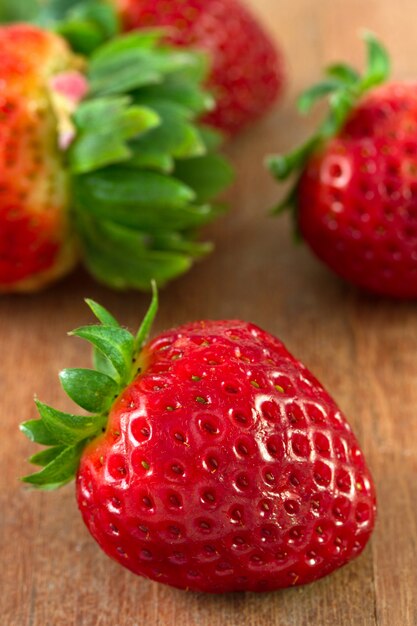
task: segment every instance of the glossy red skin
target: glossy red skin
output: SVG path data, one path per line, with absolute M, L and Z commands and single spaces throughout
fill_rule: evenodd
M 207 117 L 207 122 L 231 134 L 235 134 L 264 114 L 273 104 L 282 92 L 283 84 L 283 61 L 273 42 L 256 19 L 245 6 L 236 0 L 172 0 L 168 2 L 157 0 L 113 0 L 120 11 L 124 25 L 127 30 L 155 26 L 170 27 L 170 41 L 175 44 L 198 47 L 209 52 L 213 61 L 213 66 L 210 84 L 218 103 L 217 109 Z
M 31 289 L 41 285 L 67 269 L 72 263 L 71 253 L 67 250 L 68 244 L 67 196 L 66 179 L 57 146 L 57 126 L 48 95 L 48 83 L 50 76 L 70 67 L 74 58 L 63 40 L 52 34 L 26 24 L 0 28 L 0 271 L 0 290 Z
M 255 326 L 238 321 L 194 323 L 163 334 L 150 343 L 143 354 L 144 370 L 117 400 L 110 414 L 107 431 L 84 451 L 77 478 L 77 499 L 85 524 L 107 555 L 141 576 L 183 589 L 216 593 L 244 590 L 265 591 L 312 582 L 350 561 L 362 551 L 373 529 L 376 511 L 374 485 L 355 436 L 331 397 L 303 365 L 291 356 L 280 341 Z
M 353 112 L 340 135 L 325 145 L 322 151 L 311 159 L 302 177 L 298 192 L 298 219 L 302 235 L 320 259 L 344 279 L 373 293 L 400 298 L 417 298 L 417 83 L 394 83 L 372 91 Z

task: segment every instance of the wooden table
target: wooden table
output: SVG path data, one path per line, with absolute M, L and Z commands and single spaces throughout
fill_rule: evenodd
M 288 56 L 290 83 L 286 99 L 274 114 L 230 145 L 229 151 L 239 170 L 238 182 L 230 195 L 232 213 L 212 229 L 218 251 L 185 278 L 164 291 L 155 331 L 192 319 L 239 317 L 249 319 L 281 337 L 292 351 L 308 365 L 336 397 L 364 445 L 379 493 L 379 519 L 373 539 L 361 558 L 335 574 L 311 586 L 267 595 L 204 596 L 180 592 L 137 578 L 106 558 L 88 535 L 75 505 L 73 485 L 53 494 L 34 493 L 22 487 L 16 478 L 28 470 L 25 460 L 33 448 L 17 431 L 18 422 L 35 417 L 33 393 L 53 405 L 68 408 L 55 375 L 64 366 L 88 365 L 89 351 L 81 342 L 66 337 L 67 330 L 92 320 L 81 298 L 87 295 L 101 301 L 133 329 L 145 310 L 149 297 L 135 294 L 120 296 L 96 285 L 81 271 L 46 293 L 31 297 L 5 297 L 0 303 L 1 370 L 0 507 L 0 623 L 4 626 L 238 626 L 415 626 L 417 622 L 417 320 L 417 305 L 367 297 L 336 279 L 302 247 L 294 247 L 288 219 L 272 221 L 265 212 L 282 193 L 262 168 L 262 158 L 268 152 L 287 149 L 306 135 L 312 122 L 300 120 L 294 111 L 295 94 L 318 77 L 323 63 L 343 58 L 362 64 L 363 47 L 356 34 L 365 26 L 382 36 L 393 54 L 396 77 L 417 77 L 417 46 L 414 29 L 417 18 L 416 0 L 251 0 L 251 4 L 266 21 Z

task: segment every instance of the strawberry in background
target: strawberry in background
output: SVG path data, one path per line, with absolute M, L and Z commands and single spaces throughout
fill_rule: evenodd
M 207 86 L 216 98 L 216 108 L 205 117 L 208 123 L 231 135 L 237 134 L 267 112 L 282 94 L 284 81 L 284 67 L 282 54 L 257 18 L 245 4 L 239 0 L 152 0 L 50 0 L 42 2 L 31 0 L 17 10 L 14 2 L 7 0 L 9 17 L 13 15 L 20 19 L 27 14 L 26 19 L 32 19 L 37 14 L 41 23 L 51 26 L 56 20 L 77 23 L 93 13 L 111 7 L 116 11 L 120 28 L 124 31 L 152 28 L 163 28 L 167 39 L 172 44 L 206 51 L 211 61 L 211 70 Z
M 307 113 L 313 104 L 325 96 L 329 96 L 329 115 L 317 132 L 301 147 L 286 155 L 271 157 L 268 162 L 272 173 L 280 182 L 295 176 L 295 184 L 276 212 L 288 209 L 293 213 L 299 234 L 322 261 L 341 277 L 367 291 L 396 298 L 417 298 L 417 85 L 416 81 L 388 82 L 390 63 L 386 51 L 372 35 L 367 35 L 368 67 L 363 76 L 346 64 L 334 64 L 327 69 L 325 80 L 304 93 L 299 102 L 300 112 Z
M 117 289 L 148 289 L 152 278 L 162 285 L 189 270 L 194 261 L 211 251 L 211 245 L 197 241 L 198 230 L 223 212 L 223 207 L 211 201 L 231 181 L 231 168 L 218 153 L 221 136 L 197 120 L 214 107 L 214 99 L 202 86 L 207 74 L 207 63 L 203 54 L 175 49 L 161 40 L 161 33 L 149 30 L 113 38 L 118 27 L 111 9 L 89 12 L 88 20 L 61 24 L 56 34 L 35 26 L 20 24 L 0 27 L 0 292 L 38 290 L 70 271 L 80 259 L 98 281 Z M 75 54 L 66 40 L 87 56 Z

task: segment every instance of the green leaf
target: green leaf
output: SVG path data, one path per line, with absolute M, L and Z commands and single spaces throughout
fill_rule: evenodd
M 386 80 L 389 76 L 391 67 L 389 56 L 385 48 L 376 38 L 372 33 L 369 32 L 364 34 L 364 39 L 367 45 L 368 59 L 368 65 L 366 73 L 361 83 L 361 87 L 362 93 L 372 87 L 380 84 Z
M 36 18 L 37 24 L 50 29 L 55 28 L 59 34 L 67 39 L 74 51 L 88 56 L 108 39 L 115 37 L 120 30 L 120 25 L 118 16 L 114 6 L 102 0 L 43 0 Z
M 140 96 L 145 102 L 158 101 L 164 101 L 177 104 L 187 109 L 189 112 L 199 116 L 212 110 L 215 106 L 215 101 L 214 97 L 202 88 L 198 81 L 190 81 L 188 77 L 182 76 L 180 72 L 166 77 L 165 81 L 161 84 L 145 86 L 140 91 Z
M 87 173 L 111 164 L 128 160 L 133 155 L 128 144 L 129 139 L 136 137 L 159 124 L 160 120 L 157 113 L 148 108 L 136 106 L 130 106 L 130 99 L 125 97 L 103 98 L 82 103 L 74 115 L 74 120 L 78 130 L 77 138 L 71 147 L 69 154 L 70 165 L 73 173 L 78 174 Z
M 84 416 L 80 416 L 61 412 L 36 400 L 36 404 L 43 423 L 46 428 L 51 434 L 57 443 L 67 445 L 72 445 L 89 437 L 97 435 L 101 428 L 103 420 L 101 416 L 94 415 Z
M 80 237 L 86 264 L 89 270 L 96 279 L 119 290 L 134 288 L 146 291 L 150 289 L 152 278 L 161 286 L 188 271 L 192 264 L 192 257 L 180 251 L 159 249 L 155 247 L 157 239 L 148 234 L 129 229 L 104 220 L 97 221 L 78 215 Z
M 159 304 L 158 301 L 158 292 L 156 282 L 151 280 L 152 296 L 152 300 L 149 308 L 144 318 L 136 336 L 134 346 L 134 351 L 136 355 L 142 349 L 146 342 L 150 333 L 153 324 L 157 313 Z
M 105 413 L 110 407 L 119 392 L 119 388 L 116 382 L 110 377 L 100 372 L 86 369 L 65 369 L 60 374 L 61 383 L 68 396 L 78 405 L 88 411 L 96 413 Z
M 202 242 L 194 240 L 189 233 L 185 234 L 174 232 L 161 232 L 153 235 L 153 242 L 155 249 L 170 251 L 183 254 L 194 259 L 197 259 L 203 257 L 212 252 L 214 247 L 212 243 L 208 242 Z M 217 215 L 221 215 L 226 210 L 221 206 L 215 206 L 213 209 Z
M 207 202 L 212 198 L 216 196 L 233 182 L 234 173 L 232 168 L 224 157 L 214 153 L 202 156 L 197 158 L 177 161 L 175 171 L 175 177 L 182 181 L 196 193 L 196 200 L 201 203 Z
M 45 467 L 54 460 L 64 451 L 66 446 L 54 446 L 46 449 L 34 455 L 29 458 L 29 462 L 33 464 L 38 466 Z
M 335 79 L 346 85 L 353 85 L 357 84 L 360 80 L 360 74 L 352 67 L 347 64 L 341 63 L 332 64 L 326 68 L 326 75 L 331 78 Z
M 188 69 L 195 69 L 200 63 L 200 57 L 193 53 L 160 48 L 148 49 L 141 44 L 142 39 L 139 34 L 135 33 L 120 38 L 101 47 L 97 53 L 92 56 L 89 66 L 89 75 L 91 92 L 98 96 L 119 94 L 138 89 L 144 86 L 163 82 L 165 75 Z
M 152 51 L 156 49 L 164 34 L 163 30 L 154 28 L 154 29 L 136 31 L 127 35 L 120 36 L 103 45 L 95 54 L 93 60 L 97 62 L 111 61 L 120 54 L 139 49 L 147 51 Z
M 73 8 L 79 4 L 84 4 L 86 0 L 37 0 L 37 3 L 41 8 L 38 20 L 46 26 L 53 26 L 57 22 L 63 21 L 68 15 Z
M 176 229 L 194 227 L 207 222 L 207 212 L 205 208 L 189 206 L 195 197 L 194 191 L 182 182 L 158 173 L 113 167 L 108 169 L 76 178 L 74 188 L 74 196 L 78 212 L 86 213 L 100 219 L 112 221 L 121 225 L 143 230 Z
M 100 0 L 81 0 L 72 3 L 71 8 L 67 15 L 69 19 L 83 20 L 95 24 L 100 30 L 103 36 L 103 40 L 111 39 L 116 37 L 120 31 L 121 26 L 116 12 L 114 7 L 106 1 Z
M 199 129 L 200 135 L 206 147 L 207 152 L 213 152 L 217 150 L 222 146 L 224 139 L 221 133 L 207 126 L 199 124 Z
M 73 50 L 78 53 L 83 55 L 88 56 L 97 48 L 102 44 L 105 39 L 99 26 L 93 22 L 75 19 L 58 25 L 56 31 L 59 35 L 67 40 Z
M 39 2 L 36 0 L 2 0 L 0 4 L 0 23 L 20 22 L 24 21 L 26 22 L 30 21 L 36 17 L 39 11 Z
M 336 90 L 340 89 L 340 82 L 334 80 L 324 81 L 315 85 L 302 93 L 298 101 L 298 109 L 303 114 L 307 114 L 315 104 L 325 96 L 335 92 Z
M 56 436 L 48 430 L 44 422 L 40 419 L 23 422 L 19 427 L 21 431 L 28 439 L 32 441 L 43 445 L 52 446 L 60 443 Z
M 291 152 L 285 155 L 272 156 L 268 157 L 266 162 L 268 167 L 275 178 L 280 181 L 287 179 L 293 172 L 298 171 L 302 169 L 307 159 L 317 146 L 320 140 L 318 136 L 314 136 L 303 145 Z
M 160 125 L 146 134 L 136 139 L 131 145 L 133 156 L 131 162 L 134 166 L 140 164 L 144 154 L 154 158 L 164 154 L 179 159 L 202 155 L 206 152 L 206 147 L 198 128 L 189 121 L 189 111 L 185 110 L 180 106 L 172 103 L 161 101 L 153 101 L 140 97 L 136 97 L 135 101 L 143 106 L 149 107 L 156 111 L 160 120 Z
M 112 326 L 120 329 L 120 325 L 116 319 L 102 306 L 98 303 L 90 299 L 86 299 L 85 301 L 95 316 L 103 325 L 108 326 Z
M 122 385 L 126 383 L 131 367 L 131 356 L 134 344 L 134 338 L 128 331 L 122 328 L 113 326 L 88 326 L 82 327 L 69 334 L 79 337 L 88 341 L 101 352 L 106 359 L 110 362 L 113 367 L 117 377 L 117 382 Z
M 56 488 L 65 484 L 74 478 L 76 471 L 77 471 L 83 448 L 85 447 L 86 442 L 84 441 L 72 446 L 66 448 L 45 467 L 40 472 L 24 477 L 22 481 L 42 489 L 49 489 Z

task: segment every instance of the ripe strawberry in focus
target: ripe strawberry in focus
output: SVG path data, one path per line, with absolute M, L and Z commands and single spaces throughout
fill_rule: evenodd
M 169 31 L 169 41 L 174 44 L 187 47 L 196 47 L 209 52 L 212 60 L 212 70 L 209 85 L 217 100 L 217 108 L 206 118 L 207 122 L 230 134 L 235 134 L 264 114 L 276 101 L 283 89 L 283 60 L 274 43 L 248 8 L 237 0 L 172 0 L 168 1 L 154 0 L 111 0 L 120 12 L 123 27 L 128 30 L 152 27 L 167 27 Z
M 69 225 L 68 214 L 69 203 L 66 174 L 58 148 L 56 116 L 51 99 L 51 82 L 55 77 L 78 69 L 81 63 L 63 40 L 55 35 L 30 26 L 19 25 L 0 29 L 0 56 L 1 60 L 0 79 L 0 290 L 29 290 L 54 279 L 70 270 L 75 262 L 75 248 Z
M 300 109 L 306 112 L 316 100 L 326 94 L 330 94 L 330 115 L 316 135 L 300 149 L 285 157 L 273 157 L 270 162 L 273 173 L 282 181 L 295 171 L 300 173 L 295 188 L 280 208 L 290 207 L 294 209 L 300 234 L 320 259 L 344 279 L 374 293 L 401 298 L 417 298 L 417 82 L 396 82 L 375 86 L 386 80 L 389 70 L 389 61 L 383 48 L 371 36 L 368 40 L 369 54 L 369 66 L 364 78 L 348 66 L 336 65 L 329 68 L 327 80 L 305 93 L 300 100 Z
M 63 370 L 60 381 L 70 397 L 93 415 L 68 416 L 38 402 L 41 419 L 22 424 L 22 429 L 32 440 L 51 446 L 30 459 L 44 469 L 24 480 L 40 488 L 58 487 L 77 475 L 77 499 L 84 521 L 94 538 L 108 555 L 138 575 L 179 588 L 216 593 L 235 591 L 265 591 L 313 582 L 360 555 L 371 534 L 375 519 L 375 493 L 371 478 L 355 436 L 334 401 L 307 369 L 287 351 L 280 341 L 254 325 L 239 321 L 205 321 L 192 323 L 163 333 L 144 347 L 143 342 L 157 307 L 155 300 L 136 339 L 125 330 L 99 305 L 89 302 L 103 326 L 87 326 L 73 332 L 96 346 L 96 370 Z

